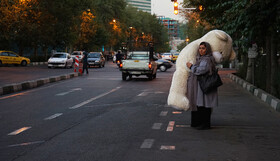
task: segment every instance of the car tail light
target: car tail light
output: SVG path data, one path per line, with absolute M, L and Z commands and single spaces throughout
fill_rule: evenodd
M 150 62 L 149 65 L 148 65 L 150 69 L 152 68 L 152 64 Z
M 122 62 L 121 64 L 120 62 L 120 68 L 124 67 L 123 66 Z

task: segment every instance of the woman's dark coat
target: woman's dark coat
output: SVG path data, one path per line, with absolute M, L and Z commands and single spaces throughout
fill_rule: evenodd
M 218 96 L 217 89 L 214 90 L 209 93 L 205 94 L 202 91 L 198 82 L 197 77 L 197 76 L 212 72 L 213 67 L 215 67 L 215 61 L 213 56 L 207 55 L 201 56 L 198 54 L 196 58 L 196 64 L 192 65 L 190 74 L 188 78 L 187 85 L 187 97 L 189 101 L 190 110 L 195 111 L 197 110 L 197 106 L 210 107 L 217 107 L 218 103 Z

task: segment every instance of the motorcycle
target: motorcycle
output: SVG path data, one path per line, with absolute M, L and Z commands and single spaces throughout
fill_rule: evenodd
M 116 63 L 119 68 L 120 68 L 121 60 L 117 60 Z

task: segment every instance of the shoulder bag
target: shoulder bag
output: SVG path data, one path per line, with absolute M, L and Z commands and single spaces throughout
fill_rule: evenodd
M 199 76 L 198 77 L 198 81 L 201 88 L 204 94 L 206 94 L 210 92 L 214 89 L 216 89 L 223 84 L 221 79 L 218 73 L 218 69 L 214 69 L 211 75 L 207 74 L 209 73 Z

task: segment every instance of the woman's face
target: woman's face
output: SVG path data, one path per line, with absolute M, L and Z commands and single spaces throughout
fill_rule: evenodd
M 202 45 L 200 45 L 199 48 L 199 52 L 201 56 L 205 55 L 206 53 L 206 46 Z

